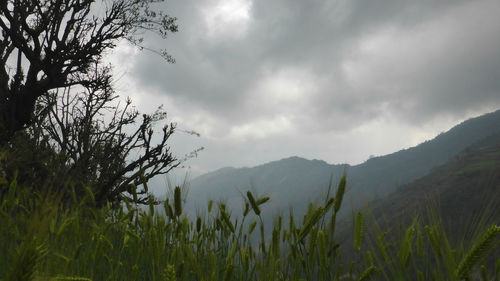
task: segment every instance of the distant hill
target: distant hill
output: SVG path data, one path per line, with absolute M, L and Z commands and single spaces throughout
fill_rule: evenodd
M 351 166 L 346 164 L 332 165 L 320 160 L 308 160 L 297 157 L 293 157 L 250 168 L 225 168 L 197 177 L 190 182 L 190 188 L 188 200 L 188 208 L 197 205 L 201 208 L 205 208 L 207 200 L 224 198 L 229 205 L 238 208 L 241 203 L 241 194 L 249 190 L 255 190 L 257 194 L 271 196 L 271 201 L 264 209 L 264 214 L 270 216 L 275 214 L 276 210 L 287 212 L 291 206 L 297 214 L 304 213 L 310 200 L 320 200 L 326 194 L 331 175 L 334 175 L 334 185 L 345 170 L 348 178 L 348 187 L 346 203 L 348 210 L 350 205 L 356 208 L 362 206 L 368 202 L 378 198 L 383 198 L 396 190 L 398 186 L 407 184 L 428 174 L 432 169 L 441 165 L 469 146 L 489 136 L 500 133 L 500 110 L 495 112 L 483 115 L 466 121 L 439 135 L 433 139 L 414 147 L 383 156 L 373 158 L 359 165 Z
M 359 192 L 365 192 L 374 193 L 379 196 L 384 196 L 394 191 L 396 187 L 410 182 L 425 175 L 433 168 L 445 163 L 448 159 L 474 143 L 486 137 L 500 132 L 500 110 L 465 121 L 446 132 L 439 135 L 433 139 L 414 147 L 387 155 L 370 159 L 361 165 L 355 166 L 351 169 L 349 174 L 352 180 Z
M 438 219 L 442 222 L 451 245 L 468 244 L 477 235 L 485 230 L 491 224 L 500 225 L 500 134 L 496 134 L 480 140 L 449 159 L 446 163 L 435 168 L 428 174 L 408 184 L 401 186 L 387 197 L 369 202 L 364 210 L 366 220 L 365 237 L 378 237 L 380 229 L 384 231 L 390 230 L 386 237 L 386 241 L 400 238 L 402 232 L 417 218 L 421 225 L 432 224 Z M 337 239 L 343 242 L 341 248 L 344 259 L 349 260 L 356 257 L 352 247 L 353 240 L 352 219 L 348 217 L 337 222 Z M 367 239 L 366 244 L 375 243 L 374 239 Z
M 400 187 L 386 198 L 371 202 L 370 207 L 377 218 L 385 217 L 389 221 L 395 221 L 399 219 L 410 218 L 415 214 L 425 212 L 427 208 L 437 208 L 432 211 L 441 212 L 444 224 L 452 229 L 460 227 L 465 229 L 454 229 L 461 232 L 467 229 L 474 229 L 474 227 L 463 226 L 465 222 L 479 222 L 479 219 L 486 219 L 486 214 L 498 224 L 500 223 L 500 134 L 496 134 L 473 144 L 427 175 L 409 184 Z
M 271 205 L 273 209 L 278 206 L 283 210 L 287 211 L 289 206 L 294 206 L 298 198 L 300 201 L 309 202 L 317 198 L 319 190 L 326 190 L 331 173 L 340 174 L 347 165 L 330 165 L 324 161 L 316 160 L 307 160 L 296 156 L 285 159 L 250 168 L 224 168 L 209 174 L 203 175 L 193 180 L 190 184 L 188 204 L 200 204 L 204 207 L 209 199 L 213 199 L 217 200 L 221 198 L 225 199 L 230 207 L 237 208 L 240 206 L 242 194 L 249 190 L 253 191 L 258 195 L 265 195 L 271 197 L 271 201 L 263 207 L 265 212 Z

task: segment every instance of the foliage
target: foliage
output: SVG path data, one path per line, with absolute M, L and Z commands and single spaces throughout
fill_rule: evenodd
M 96 206 L 104 206 L 106 202 L 117 203 L 127 197 L 137 203 L 148 203 L 152 195 L 148 192 L 147 182 L 156 175 L 166 174 L 181 163 L 172 154 L 167 142 L 175 130 L 175 124 L 163 125 L 161 136 L 154 133 L 154 125 L 165 120 L 167 114 L 160 108 L 152 114 L 141 114 L 131 106 L 131 101 L 127 100 L 122 107 L 112 89 L 95 85 L 84 87 L 79 91 L 71 91 L 70 87 L 62 91 L 44 95 L 38 102 L 36 118 L 28 129 L 17 133 L 14 137 L 2 150 L 5 154 L 0 164 L 7 177 L 13 177 L 17 170 L 21 171 L 21 179 L 28 184 L 31 189 L 41 191 L 48 188 L 60 191 L 65 196 L 64 201 L 68 201 L 73 191 L 79 197 L 87 193 L 86 188 L 91 188 L 95 196 Z
M 500 257 L 493 251 L 498 245 L 498 226 L 491 226 L 471 245 L 453 247 L 447 241 L 445 232 L 437 225 L 421 226 L 416 219 L 403 230 L 404 235 L 389 242 L 385 234 L 377 238 L 378 244 L 374 249 L 364 241 L 371 232 L 365 232 L 365 239 L 361 240 L 362 225 L 369 225 L 361 214 L 357 215 L 355 236 L 359 237 L 356 241 L 355 259 L 346 261 L 341 259 L 341 252 L 334 231 L 336 207 L 334 202 L 342 202 L 341 198 L 327 198 L 322 206 L 312 206 L 301 222 L 291 213 L 286 224 L 282 217 L 278 217 L 273 227 L 272 237 L 261 236 L 256 246 L 250 236 L 256 227 L 264 234 L 262 218 L 258 212 L 268 198 L 255 196 L 250 192 L 243 198 L 246 203 L 241 217 L 234 217 L 224 204 L 210 202 L 206 213 L 191 220 L 183 214 L 179 187 L 175 187 L 173 199 L 164 202 L 162 211 L 151 205 L 147 211 L 127 201 L 124 205 L 113 207 L 109 205 L 99 209 L 88 207 L 95 197 L 90 193 L 81 201 L 75 201 L 71 211 L 60 207 L 60 198 L 56 195 L 39 195 L 17 188 L 17 181 L 0 183 L 8 186 L 8 192 L 0 200 L 0 261 L 0 280 L 460 280 L 470 278 L 481 280 L 500 280 Z M 486 262 L 488 257 L 496 259 L 496 266 Z M 24 267 L 16 266 L 21 262 L 26 262 Z M 335 194 L 342 195 L 342 189 Z
M 131 107 L 131 101 L 127 100 L 124 106 L 116 103 L 111 66 L 103 63 L 102 59 L 106 52 L 112 50 L 123 39 L 140 48 L 144 48 L 141 35 L 146 31 L 157 33 L 164 38 L 170 33 L 177 31 L 176 19 L 162 12 L 155 11 L 155 6 L 165 0 L 5 0 L 0 3 L 0 109 L 0 175 L 11 179 L 20 171 L 21 186 L 25 183 L 33 191 L 48 192 L 49 188 L 62 193 L 64 203 L 73 195 L 81 198 L 89 187 L 95 196 L 95 205 L 102 206 L 109 202 L 116 203 L 127 197 L 139 203 L 149 202 L 151 196 L 147 189 L 147 181 L 157 175 L 166 173 L 181 163 L 171 154 L 166 142 L 176 129 L 174 124 L 165 125 L 158 140 L 153 132 L 153 125 L 166 119 L 166 114 L 160 107 L 154 114 L 141 114 Z M 173 62 L 173 58 L 164 51 L 158 51 L 167 61 Z M 5 189 L 0 188 L 0 193 L 6 193 Z
M 37 100 L 45 94 L 54 95 L 59 90 L 74 86 L 98 88 L 112 88 L 110 72 L 100 71 L 102 64 L 101 59 L 105 52 L 113 49 L 119 40 L 126 40 L 143 49 L 141 31 L 151 31 L 165 38 L 168 33 L 177 31 L 176 19 L 153 9 L 153 5 L 164 1 L 162 0 L 42 0 L 38 1 L 26 0 L 2 0 L 0 4 L 0 83 L 0 144 L 4 144 L 12 138 L 15 132 L 21 130 L 31 123 Z M 174 61 L 165 51 L 159 51 L 169 62 Z

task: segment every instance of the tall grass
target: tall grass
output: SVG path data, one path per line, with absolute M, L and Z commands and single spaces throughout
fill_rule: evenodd
M 94 198 L 91 189 L 83 200 L 74 199 L 70 208 L 60 202 L 57 196 L 34 194 L 17 187 L 16 181 L 0 183 L 8 187 L 8 192 L 0 199 L 0 280 L 177 280 L 408 280 L 500 280 L 500 260 L 497 252 L 500 233 L 500 227 L 492 225 L 467 248 L 454 246 L 447 240 L 446 232 L 438 225 L 422 225 L 416 220 L 404 228 L 403 234 L 390 240 L 381 231 L 375 238 L 366 228 L 369 224 L 361 211 L 355 217 L 352 250 L 353 260 L 345 260 L 336 233 L 337 214 L 341 208 L 346 182 L 343 176 L 336 189 L 335 196 L 328 196 L 322 205 L 310 207 L 305 216 L 295 216 L 292 211 L 287 217 L 277 216 L 270 237 L 265 235 L 264 222 L 260 209 L 269 197 L 257 197 L 250 192 L 246 193 L 244 209 L 236 216 L 221 202 L 209 202 L 205 214 L 190 220 L 184 213 L 180 188 L 176 187 L 172 198 L 164 202 L 162 212 L 151 205 L 146 210 L 127 201 L 121 206 L 109 206 L 99 209 L 92 207 Z M 250 239 L 254 233 L 259 239 Z

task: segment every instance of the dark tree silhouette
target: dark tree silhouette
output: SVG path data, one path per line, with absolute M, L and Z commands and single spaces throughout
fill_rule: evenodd
M 102 73 L 98 75 L 88 75 L 96 70 L 95 64 L 99 64 L 106 50 L 113 49 L 119 40 L 127 40 L 142 49 L 142 39 L 140 35 L 142 31 L 151 31 L 165 38 L 168 33 L 177 31 L 176 19 L 161 12 L 154 11 L 152 6 L 164 0 L 1 0 L 0 6 L 0 145 L 8 142 L 16 132 L 25 128 L 31 123 L 37 100 L 44 95 L 50 95 L 65 88 L 79 85 L 83 87 L 102 88 L 111 88 L 111 81 L 109 73 Z M 165 51 L 157 50 L 170 62 L 174 61 Z
M 171 152 L 166 142 L 175 130 L 175 124 L 163 125 L 161 134 L 154 134 L 153 125 L 166 119 L 166 113 L 160 108 L 152 114 L 141 114 L 131 106 L 131 102 L 128 98 L 122 106 L 111 88 L 93 85 L 83 87 L 79 90 L 73 90 L 69 87 L 59 92 L 42 96 L 38 102 L 33 127 L 40 131 L 31 133 L 43 146 L 52 148 L 59 156 L 64 172 L 57 171 L 58 178 L 50 184 L 64 185 L 58 189 L 68 189 L 67 183 L 80 194 L 85 193 L 85 188 L 92 188 L 97 205 L 102 205 L 108 202 L 120 202 L 126 197 L 136 203 L 146 203 L 151 199 L 146 183 L 155 176 L 167 173 L 181 163 Z M 110 68 L 105 68 L 92 71 L 93 75 L 106 75 Z
M 4 170 L 10 180 L 14 180 L 16 173 L 19 182 L 34 191 L 55 191 L 62 196 L 65 202 L 71 201 L 73 197 L 82 198 L 91 190 L 97 206 L 103 206 L 108 202 L 115 203 L 125 200 L 137 203 L 157 202 L 148 190 L 147 183 L 150 179 L 158 175 L 165 174 L 181 164 L 185 159 L 193 156 L 198 150 L 180 160 L 173 155 L 167 144 L 168 139 L 175 131 L 175 124 L 165 124 L 159 134 L 154 132 L 155 124 L 163 122 L 167 116 L 160 106 L 153 114 L 141 114 L 132 106 L 130 98 L 122 102 L 112 89 L 103 84 L 93 85 L 70 87 L 41 96 L 37 102 L 31 126 L 15 135 L 0 152 L 0 170 Z M 110 67 L 103 67 L 90 72 L 91 75 L 108 75 Z M 4 191 L 0 186 L 0 194 L 8 191 L 4 185 Z
M 164 38 L 170 33 L 177 31 L 176 19 L 152 8 L 165 0 L 0 0 L 0 149 L 0 172 L 12 177 L 19 172 L 19 177 L 31 189 L 55 189 L 67 199 L 75 194 L 82 197 L 90 187 L 94 195 L 96 204 L 101 206 L 109 202 L 119 202 L 126 198 L 138 203 L 144 203 L 151 200 L 146 183 L 155 176 L 167 173 L 182 162 L 173 156 L 166 142 L 175 130 L 175 124 L 164 125 L 160 134 L 154 134 L 153 129 L 155 124 L 166 119 L 166 114 L 160 107 L 154 114 L 141 114 L 131 106 L 130 99 L 121 105 L 114 90 L 111 66 L 102 63 L 102 57 L 124 39 L 141 49 L 145 48 L 141 36 L 142 32 L 153 32 Z M 171 63 L 174 59 L 163 50 L 153 50 Z

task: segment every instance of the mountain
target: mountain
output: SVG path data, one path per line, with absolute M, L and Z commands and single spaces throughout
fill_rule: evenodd
M 190 184 L 188 203 L 204 207 L 209 199 L 217 200 L 223 197 L 228 206 L 237 211 L 241 209 L 242 203 L 242 194 L 246 194 L 249 189 L 259 196 L 271 196 L 271 201 L 263 206 L 264 214 L 269 208 L 274 209 L 277 205 L 282 210 L 288 210 L 289 205 L 295 204 L 298 198 L 297 195 L 305 202 L 309 202 L 317 198 L 318 191 L 327 187 L 331 172 L 340 174 L 347 165 L 332 165 L 320 160 L 307 160 L 296 156 L 285 159 L 250 168 L 224 168 L 213 173 L 203 175 L 193 180 Z M 295 209 L 302 209 L 302 203 L 300 207 Z
M 422 178 L 400 187 L 386 198 L 377 200 L 370 204 L 370 208 L 375 216 L 379 218 L 384 217 L 389 221 L 398 221 L 398 219 L 410 218 L 416 213 L 425 212 L 429 205 L 434 205 L 435 210 L 441 214 L 444 223 L 451 228 L 464 226 L 464 222 L 478 223 L 482 219 L 492 218 L 494 223 L 500 224 L 500 134 L 495 134 L 473 144 Z M 470 228 L 460 229 L 454 229 L 460 232 Z
M 293 207 L 295 213 L 300 214 L 305 212 L 308 204 L 311 200 L 320 200 L 326 195 L 332 175 L 335 183 L 345 171 L 347 173 L 348 183 L 344 210 L 350 210 L 349 205 L 355 208 L 359 207 L 375 199 L 384 197 L 396 190 L 398 186 L 407 184 L 429 173 L 432 169 L 441 165 L 469 146 L 487 137 L 500 132 L 500 110 L 463 122 L 444 133 L 415 147 L 403 150 L 387 155 L 373 158 L 359 165 L 351 166 L 346 164 L 332 165 L 320 160 L 308 160 L 297 157 L 293 157 L 250 168 L 225 168 L 197 177 L 191 181 L 188 199 L 188 208 L 196 205 L 201 209 L 205 209 L 208 199 L 219 199 L 224 198 L 228 205 L 238 213 L 242 203 L 242 195 L 248 190 L 254 190 L 257 194 L 270 196 L 272 201 L 263 208 L 264 215 L 273 217 L 277 210 L 287 212 L 289 207 Z
M 439 135 L 432 140 L 423 143 L 415 147 L 400 151 L 384 156 L 373 158 L 358 166 L 351 170 L 350 175 L 356 185 L 359 192 L 374 192 L 381 197 L 394 191 L 396 187 L 409 182 L 426 174 L 433 168 L 445 163 L 448 159 L 474 143 L 486 137 L 494 134 L 500 131 L 500 109 L 498 111 L 465 121 L 446 132 Z
M 473 144 L 452 157 L 445 163 L 435 168 L 428 174 L 410 183 L 401 186 L 387 197 L 369 202 L 364 210 L 365 218 L 365 237 L 378 237 L 381 231 L 390 231 L 385 234 L 385 241 L 396 241 L 402 237 L 401 232 L 411 225 L 414 219 L 418 218 L 420 225 L 427 225 L 441 222 L 451 246 L 462 245 L 474 240 L 475 236 L 483 232 L 492 224 L 500 225 L 500 133 L 485 138 Z M 348 217 L 337 222 L 337 239 L 342 242 L 341 249 L 344 260 L 351 260 L 357 256 L 352 247 L 353 243 L 352 219 Z M 365 244 L 375 243 L 373 239 L 366 239 Z M 368 247 L 377 247 L 375 244 Z

